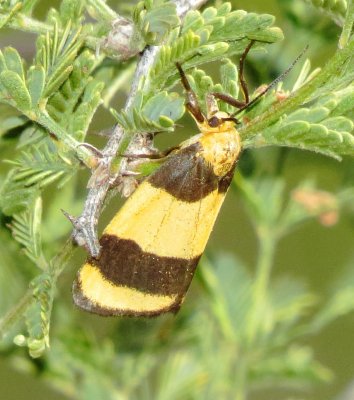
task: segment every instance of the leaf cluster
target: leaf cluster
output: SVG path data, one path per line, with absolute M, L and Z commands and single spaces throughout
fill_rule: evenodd
M 118 328 L 120 353 L 117 357 L 112 340 L 96 343 L 92 336 L 82 334 L 76 322 L 69 319 L 67 309 L 57 311 L 64 328 L 69 332 L 54 340 L 48 358 L 48 373 L 62 390 L 81 398 L 203 398 L 231 398 L 236 393 L 243 393 L 273 378 L 279 383 L 326 381 L 331 377 L 329 371 L 315 361 L 310 349 L 298 343 L 306 335 L 316 332 L 338 316 L 350 312 L 354 307 L 350 284 L 341 296 L 339 290 L 324 308 L 319 310 L 313 323 L 306 323 L 302 317 L 315 305 L 316 298 L 303 287 L 284 281 L 268 286 L 273 260 L 270 256 L 279 240 L 304 221 L 329 211 L 336 212 L 353 198 L 352 193 L 338 193 L 334 202 L 315 209 L 296 202 L 284 203 L 284 183 L 267 181 L 253 186 L 237 179 L 261 244 L 257 275 L 253 278 L 241 264 L 228 257 L 218 257 L 212 264 L 205 260 L 200 278 L 203 301 L 174 322 L 165 319 L 141 330 L 138 322 L 119 321 Z M 30 282 L 28 308 L 23 305 L 27 335 L 16 335 L 16 343 L 28 347 L 32 357 L 41 356 L 48 345 L 52 306 L 58 277 L 66 262 L 55 255 L 60 234 L 67 231 L 50 212 L 50 207 L 74 207 L 78 202 L 70 202 L 79 183 L 77 175 L 82 163 L 91 166 L 92 155 L 82 143 L 86 139 L 90 124 L 100 104 L 111 98 L 124 85 L 130 65 L 117 67 L 105 59 L 105 53 L 95 55 L 87 46 L 98 43 L 91 38 L 104 38 L 117 15 L 103 0 L 76 1 L 63 0 L 59 10 L 50 11 L 37 41 L 35 58 L 28 68 L 15 48 L 6 48 L 0 52 L 0 143 L 11 150 L 10 170 L 1 188 L 0 204 L 3 212 L 12 217 L 11 230 L 26 259 L 36 266 L 36 277 Z M 251 41 L 256 41 L 253 50 L 264 51 L 267 45 L 282 40 L 282 32 L 274 24 L 274 16 L 232 10 L 230 3 L 189 12 L 180 26 L 174 3 L 160 0 L 139 2 L 133 13 L 133 25 L 143 44 L 159 45 L 151 67 L 139 81 L 130 106 L 114 114 L 129 140 L 140 134 L 174 131 L 176 121 L 184 114 L 184 96 L 170 91 L 179 81 L 175 63 L 181 63 L 203 108 L 205 95 L 210 92 L 226 93 L 236 98 L 240 95 L 237 66 L 231 57 L 240 55 Z M 315 151 L 337 158 L 353 154 L 353 67 L 347 58 L 327 80 L 306 93 L 300 104 L 291 103 L 299 90 L 310 87 L 322 71 L 310 72 L 310 63 L 306 61 L 292 90 L 284 90 L 280 84 L 259 102 L 238 116 L 244 125 L 240 128 L 244 146 L 249 148 L 270 145 L 293 147 Z M 0 25 L 14 26 L 30 16 L 37 1 L 5 1 L 0 8 Z M 130 326 L 136 333 L 149 331 L 152 346 L 129 351 L 133 335 L 125 334 Z M 205 63 L 222 60 L 219 83 L 198 67 Z M 56 191 L 50 204 L 45 203 L 45 218 L 42 214 L 42 203 L 48 188 Z M 85 11 L 102 22 L 84 25 Z M 268 112 L 273 110 L 286 110 L 274 121 Z M 230 113 L 235 112 L 231 106 L 220 103 L 220 109 Z M 173 344 L 174 350 L 167 346 L 158 347 L 162 340 Z M 259 121 L 264 124 L 262 129 L 252 131 Z M 225 389 L 224 381 L 232 383 Z M 18 278 L 8 273 L 14 282 Z M 343 11 L 333 6 L 332 11 Z
M 10 169 L 1 187 L 1 204 L 2 212 L 13 217 L 11 228 L 14 239 L 22 246 L 25 255 L 42 271 L 32 282 L 29 291 L 32 295 L 26 315 L 28 338 L 19 335 L 16 343 L 28 346 L 32 356 L 37 357 L 41 355 L 49 343 L 49 327 L 51 310 L 57 276 L 53 271 L 54 266 L 44 257 L 41 231 L 43 222 L 41 210 L 42 198 L 47 187 L 63 188 L 71 178 L 75 177 L 80 168 L 79 149 L 78 145 L 85 139 L 91 121 L 101 101 L 105 86 L 112 75 L 104 75 L 99 78 L 94 78 L 94 71 L 97 66 L 97 61 L 90 50 L 82 50 L 83 44 L 80 27 L 73 27 L 70 17 L 78 11 L 76 7 L 70 7 L 67 1 L 61 5 L 69 9 L 60 16 L 52 11 L 48 17 L 53 23 L 53 32 L 39 36 L 36 44 L 37 52 L 32 64 L 28 69 L 15 48 L 6 48 L 0 52 L 0 99 L 5 111 L 1 116 L 3 145 L 8 144 L 8 138 L 16 137 L 14 129 L 21 130 L 20 138 L 9 162 Z M 49 260 L 55 253 L 55 245 L 49 253 Z M 14 111 L 9 112 L 8 106 L 12 107 Z
M 213 61 L 218 59 L 242 53 L 251 40 L 258 40 L 254 48 L 261 50 L 265 43 L 273 43 L 283 39 L 282 33 L 279 28 L 273 27 L 274 17 L 264 14 L 247 13 L 243 11 L 231 11 L 231 3 L 224 3 L 220 8 L 210 7 L 201 12 L 197 11 L 188 12 L 181 26 L 170 31 L 159 51 L 149 72 L 148 76 L 143 77 L 139 85 L 139 93 L 131 107 L 117 116 L 118 121 L 128 132 L 143 132 L 145 128 L 149 132 L 153 129 L 160 131 L 171 130 L 175 121 L 182 116 L 184 99 L 177 99 L 175 94 L 167 94 L 161 95 L 160 93 L 173 87 L 179 80 L 175 64 L 177 62 L 181 63 L 186 70 L 201 64 Z M 162 109 L 160 115 L 163 120 L 162 124 L 156 121 L 156 109 Z M 154 105 L 154 109 L 148 105 L 148 103 Z
M 354 87 L 350 86 L 349 88 L 334 92 L 321 98 L 309 107 L 303 107 L 290 114 L 277 123 L 262 132 L 262 137 L 266 144 L 272 144 L 290 147 L 295 147 L 318 152 L 333 157 L 338 158 L 342 155 L 354 155 L 354 137 L 352 133 L 354 126 L 352 119 L 346 116 L 349 111 L 348 105 L 354 101 L 353 92 Z

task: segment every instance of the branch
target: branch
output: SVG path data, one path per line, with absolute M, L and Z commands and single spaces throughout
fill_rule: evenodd
M 87 3 L 90 6 L 95 10 L 99 17 L 108 22 L 109 23 L 111 22 L 118 17 L 117 13 L 112 10 L 103 0 L 88 0 Z
M 102 152 L 102 158 L 98 167 L 93 173 L 90 188 L 84 207 L 82 214 L 77 218 L 69 217 L 74 226 L 73 237 L 76 242 L 80 245 L 86 247 L 90 254 L 95 257 L 99 256 L 100 247 L 97 236 L 96 227 L 103 203 L 112 184 L 117 178 L 121 172 L 125 170 L 126 160 L 120 161 L 119 165 L 115 166 L 112 174 L 112 163 L 119 149 L 122 154 L 125 150 L 135 146 L 137 138 L 132 135 L 125 133 L 121 127 L 117 125 L 114 129 L 111 136 Z M 128 110 L 131 106 L 137 93 L 138 87 L 141 77 L 146 76 L 155 59 L 161 47 L 162 46 L 147 46 L 144 51 L 141 58 L 137 66 L 132 84 L 130 93 L 126 101 L 125 110 Z M 178 17 L 182 18 L 190 9 L 195 9 L 203 5 L 208 0 L 175 0 Z
M 178 16 L 182 19 L 183 19 L 185 15 L 188 11 L 193 9 L 197 9 L 204 5 L 207 1 L 208 0 L 175 0 L 176 8 Z

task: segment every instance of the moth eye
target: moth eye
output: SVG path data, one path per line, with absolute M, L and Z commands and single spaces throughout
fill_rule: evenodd
M 213 117 L 211 117 L 208 121 L 209 126 L 212 127 L 218 127 L 220 124 L 220 120 L 215 116 Z

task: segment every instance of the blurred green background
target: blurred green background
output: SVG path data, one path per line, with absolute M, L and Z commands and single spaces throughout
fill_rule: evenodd
M 223 366 L 228 365 L 229 354 L 235 351 L 228 342 L 217 342 L 217 336 L 208 335 L 204 330 L 215 323 L 208 311 L 211 305 L 207 279 L 200 271 L 192 284 L 184 305 L 177 316 L 163 316 L 156 320 L 140 320 L 98 317 L 78 310 L 71 303 L 71 283 L 84 257 L 84 252 L 80 249 L 60 279 L 51 327 L 51 348 L 43 358 L 31 360 L 25 350 L 5 342 L 0 349 L 0 397 L 5 400 L 40 399 L 130 399 L 179 399 L 212 398 L 213 391 L 196 398 L 195 391 L 208 379 L 218 381 L 218 398 L 231 399 L 237 395 L 228 389 L 234 376 L 228 372 L 223 375 Z M 338 223 L 325 227 L 316 219 L 310 219 L 284 238 L 277 247 L 271 282 L 287 279 L 291 292 L 293 285 L 303 286 L 324 302 L 335 287 L 348 280 L 354 259 L 354 215 L 349 209 L 339 213 Z M 276 15 L 276 24 L 284 31 L 285 41 L 269 47 L 269 53 L 249 57 L 246 74 L 252 88 L 269 81 L 281 73 L 300 52 L 306 44 L 310 46 L 306 56 L 311 59 L 313 68 L 324 65 L 327 59 L 335 50 L 340 30 L 327 15 L 320 13 L 302 0 L 253 0 L 249 1 L 233 1 L 233 9 Z M 289 380 L 282 385 L 269 379 L 255 385 L 249 393 L 249 400 L 305 399 L 328 400 L 354 400 L 354 391 L 350 397 L 342 397 L 354 379 L 354 348 L 353 343 L 354 319 L 352 313 L 335 320 L 315 335 L 306 336 L 297 344 L 311 349 L 316 360 L 333 372 L 332 381 L 310 384 Z M 239 167 L 244 177 L 261 177 L 275 181 L 280 175 L 285 183 L 284 198 L 288 199 L 292 190 L 306 180 L 311 180 L 316 188 L 336 194 L 354 182 L 354 161 L 345 158 L 341 163 L 317 154 L 296 150 L 270 148 L 244 152 Z M 254 232 L 252 216 L 248 211 L 237 188 L 233 186 L 227 197 L 212 234 L 200 269 L 225 271 L 245 267 L 249 274 L 254 274 L 257 258 L 257 240 Z M 19 253 L 6 226 L 7 221 L 4 217 L 0 233 L 0 308 L 2 315 L 21 296 L 34 272 L 29 263 Z M 77 216 L 85 196 L 88 173 L 82 173 L 76 187 L 58 192 L 47 190 L 46 197 L 44 234 L 56 228 L 61 241 L 70 231 L 70 224 L 61 214 L 60 207 Z M 35 36 L 7 30 L 0 34 L 1 48 L 12 44 L 28 61 L 33 57 Z M 205 335 L 205 351 L 212 349 L 218 354 L 213 371 L 221 373 L 219 377 L 207 375 L 210 360 L 200 357 L 188 362 L 191 350 Z M 172 137 L 165 135 L 159 139 L 161 147 L 176 143 L 196 132 L 193 121 L 187 114 L 181 122 L 185 126 Z M 96 132 L 114 125 L 113 118 L 106 112 L 99 111 L 91 129 Z M 234 298 L 235 314 L 238 308 L 237 273 L 230 271 L 229 297 Z M 101 228 L 113 216 L 122 201 L 116 198 L 104 212 L 100 222 Z M 36 11 L 38 18 L 45 16 L 47 7 L 57 7 L 60 1 L 47 1 L 46 5 Z M 284 86 L 291 89 L 300 67 L 287 77 Z M 11 158 L 11 147 L 5 144 L 1 151 L 1 158 Z M 114 101 L 117 108 L 124 104 L 125 93 L 121 92 Z M 204 68 L 217 79 L 216 66 L 209 65 Z M 0 171 L 2 180 L 8 167 L 1 163 Z M 181 392 L 173 389 L 180 384 L 186 388 Z M 313 309 L 304 318 L 311 321 Z M 110 5 L 114 8 L 121 5 L 111 0 Z

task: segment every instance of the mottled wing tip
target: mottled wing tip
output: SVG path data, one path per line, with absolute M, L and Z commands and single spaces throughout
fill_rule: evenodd
M 102 309 L 96 305 L 89 299 L 83 294 L 79 277 L 77 277 L 73 283 L 72 289 L 73 297 L 74 304 L 78 307 L 86 311 L 102 315 L 110 315 L 108 314 L 104 314 L 105 309 Z

